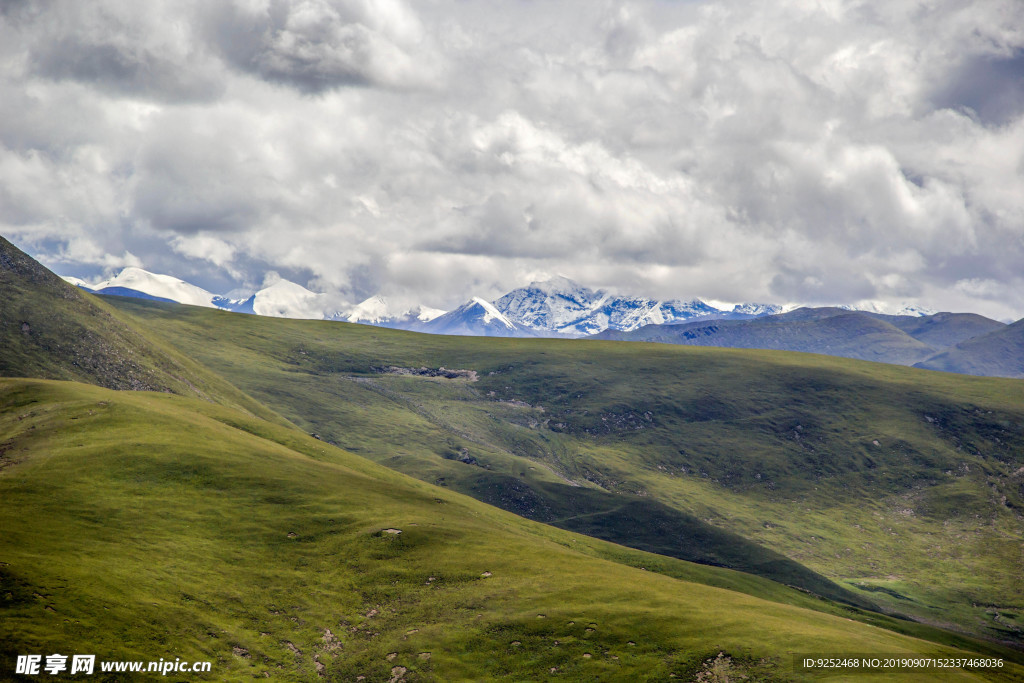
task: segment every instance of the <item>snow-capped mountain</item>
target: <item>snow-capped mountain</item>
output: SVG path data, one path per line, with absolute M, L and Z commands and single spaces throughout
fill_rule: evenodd
M 660 300 L 634 296 L 615 296 L 603 290 L 592 290 L 563 276 L 559 276 L 543 282 L 532 282 L 528 286 L 511 291 L 493 303 L 514 324 L 528 328 L 541 335 L 563 335 L 575 337 L 590 335 L 609 329 L 628 331 L 650 324 L 668 324 L 684 322 L 699 318 L 725 318 L 754 317 L 781 312 L 781 306 L 758 304 L 737 304 L 731 311 L 720 309 L 698 299 L 684 302 L 677 300 Z
M 841 305 L 836 307 L 847 310 L 858 311 L 888 315 L 922 317 L 936 314 L 935 310 L 928 308 L 905 302 L 898 304 L 889 304 L 885 302 L 870 300 L 861 300 L 852 305 Z
M 215 295 L 201 288 L 169 275 L 155 274 L 136 267 L 126 267 L 116 276 L 91 285 L 77 278 L 63 278 L 71 283 L 99 294 L 109 294 L 127 296 L 138 296 L 143 293 L 148 298 L 206 307 L 214 307 L 213 302 Z
M 735 318 L 740 317 L 759 317 L 767 315 L 776 315 L 784 312 L 788 309 L 782 305 L 770 304 L 747 303 L 745 304 L 735 304 L 729 312 L 731 317 Z
M 664 301 L 632 296 L 611 297 L 601 306 L 573 325 L 575 335 L 593 334 L 608 328 L 625 331 L 632 330 L 650 324 L 668 324 L 688 321 L 693 319 L 719 316 L 724 313 L 699 300 L 681 302 L 676 300 Z
M 328 306 L 326 295 L 313 292 L 291 281 L 282 279 L 256 293 L 250 298 L 252 311 L 258 315 L 273 317 L 305 319 L 325 319 Z M 242 305 L 249 305 L 249 299 Z
M 609 299 L 609 295 L 602 291 L 595 291 L 582 286 L 563 276 L 559 276 L 543 282 L 532 282 L 527 286 L 513 290 L 495 301 L 493 305 L 510 320 L 529 328 L 562 334 L 578 335 L 575 325 L 582 319 L 590 315 Z
M 93 292 L 93 285 L 82 279 L 72 276 L 61 276 L 63 280 L 77 287 L 85 289 Z
M 333 312 L 327 295 L 314 292 L 296 283 L 280 278 L 275 283 L 256 292 L 248 298 L 234 300 L 221 296 L 214 297 L 213 304 L 218 308 L 230 311 L 273 317 L 300 319 L 335 319 L 338 314 Z
M 427 333 L 466 336 L 517 337 L 528 337 L 537 336 L 529 328 L 517 326 L 498 310 L 495 305 L 479 297 L 473 297 L 473 299 L 452 311 L 427 322 L 416 325 L 413 329 Z
M 410 308 L 398 309 L 384 296 L 378 295 L 366 299 L 344 313 L 337 319 L 349 322 L 404 329 L 414 329 L 417 324 L 428 322 L 446 313 L 446 311 L 419 305 Z
M 308 319 L 323 319 L 327 317 L 328 306 L 326 295 L 315 293 L 293 282 L 282 279 L 244 299 L 236 300 L 217 295 L 172 276 L 152 273 L 136 267 L 127 267 L 114 277 L 92 284 L 78 278 L 63 277 L 68 282 L 97 294 L 137 297 L 267 316 Z
M 228 299 L 172 276 L 152 273 L 136 267 L 127 267 L 114 277 L 92 284 L 79 278 L 67 276 L 66 281 L 95 293 L 140 297 L 273 317 L 332 320 L 443 334 L 492 336 L 553 337 L 582 337 L 608 330 L 629 332 L 651 324 L 679 324 L 697 320 L 758 318 L 787 312 L 798 306 L 792 304 L 732 303 L 694 299 L 689 301 L 656 299 L 616 294 L 583 286 L 562 275 L 512 290 L 492 303 L 478 296 L 449 313 L 422 305 L 401 308 L 379 294 L 354 305 L 339 305 L 331 295 L 314 292 L 296 283 L 282 279 L 244 299 Z M 890 315 L 919 317 L 934 314 L 930 309 L 910 304 L 891 305 L 884 302 L 865 300 L 838 308 Z

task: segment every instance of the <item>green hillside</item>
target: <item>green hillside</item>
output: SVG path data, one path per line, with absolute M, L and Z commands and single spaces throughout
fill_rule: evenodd
M 950 680 L 1024 680 L 1023 657 L 1016 646 L 1016 573 L 994 581 L 994 571 L 1014 571 L 1009 541 L 980 557 L 912 574 L 907 585 L 860 574 L 854 581 L 813 553 L 793 552 L 792 526 L 775 537 L 752 534 L 744 516 L 758 504 L 778 522 L 827 534 L 820 518 L 803 519 L 797 504 L 817 507 L 828 495 L 833 523 L 870 506 L 863 496 L 837 497 L 838 486 L 897 488 L 923 468 L 878 453 L 869 476 L 848 462 L 824 478 L 763 434 L 783 393 L 780 378 L 805 386 L 808 372 L 840 373 L 813 389 L 834 391 L 834 409 L 815 413 L 822 423 L 836 417 L 857 388 L 869 402 L 894 389 L 863 364 L 820 368 L 816 357 L 743 354 L 602 343 L 441 338 L 348 325 L 279 320 L 130 300 L 110 300 L 117 308 L 68 288 L 11 247 L 4 247 L 4 373 L 75 379 L 86 383 L 29 378 L 0 381 L 0 679 L 38 680 L 12 672 L 18 654 L 93 653 L 102 661 L 211 661 L 212 671 L 189 680 L 377 681 L 470 680 L 852 680 L 857 674 L 812 675 L 794 668 L 794 656 L 860 654 L 982 655 L 1003 658 L 1002 669 L 938 672 Z M 1015 383 L 974 385 L 983 400 L 970 415 L 933 410 L 928 423 L 956 434 L 960 449 L 989 449 L 993 441 L 1017 453 L 1020 422 L 998 402 L 1020 405 Z M 739 465 L 693 440 L 753 448 L 743 469 L 773 474 L 767 490 L 796 498 L 778 501 L 727 473 Z M 981 510 L 973 477 L 955 477 L 964 501 L 945 492 L 925 533 L 963 513 Z M 989 642 L 864 608 L 925 600 L 916 616 L 988 638 Z M 997 598 L 993 623 L 971 628 L 967 598 Z M 1002 512 L 983 523 L 971 518 L 948 533 L 1019 529 Z M 663 449 L 718 469 L 668 471 Z M 871 555 L 884 565 L 899 556 L 867 527 Z M 969 465 L 999 474 L 997 463 L 1016 463 L 1000 451 L 992 459 L 978 452 Z M 751 446 L 748 410 L 770 398 L 774 403 L 757 409 L 763 443 Z M 960 594 L 919 587 L 942 571 Z M 882 675 L 892 680 L 931 680 L 935 670 Z M 659 556 L 565 531 L 628 542 Z M 893 540 L 912 550 L 918 529 Z M 126 680 L 99 668 L 94 680 Z M 706 398 L 711 385 L 733 404 Z M 974 399 L 969 387 L 959 384 L 960 402 Z M 461 492 L 519 513 L 503 512 Z M 956 583 L 971 569 L 973 584 Z
M 564 475 L 562 466 L 524 460 L 518 450 L 520 437 L 514 433 L 523 411 L 515 405 L 506 417 L 514 432 L 484 433 L 492 425 L 480 424 L 456 428 L 441 416 L 454 397 L 464 403 L 479 398 L 464 379 L 383 373 L 377 366 L 363 366 L 365 376 L 336 387 L 331 373 L 297 374 L 290 363 L 278 365 L 245 353 L 224 339 L 209 339 L 199 343 L 215 349 L 230 366 L 211 365 L 252 391 L 301 426 L 347 448 L 373 458 L 388 457 L 386 463 L 418 478 L 451 488 L 525 517 L 659 554 L 748 572 L 860 607 L 877 609 L 872 596 L 858 595 L 774 551 L 677 508 L 646 496 L 642 491 L 612 490 L 581 478 Z M 199 324 L 218 326 L 217 335 L 239 333 L 238 339 L 265 349 L 275 331 L 304 340 L 309 330 L 276 325 L 259 332 L 260 319 L 217 315 Z M 199 358 L 213 358 L 206 349 L 188 348 L 188 353 Z M 410 457 L 396 464 L 394 450 L 399 444 Z M 354 423 L 348 412 L 357 405 L 361 415 Z
M 78 381 L 114 389 L 163 391 L 215 401 L 237 407 L 267 419 L 281 421 L 278 417 L 222 379 L 136 328 L 102 298 L 87 294 L 62 280 L 5 239 L 0 239 L 0 376 L 45 378 Z
M 541 521 L 670 555 L 719 564 L 729 564 L 729 543 L 691 541 L 710 527 L 740 537 L 786 558 L 786 566 L 761 563 L 762 574 L 796 585 L 812 577 L 787 570 L 807 568 L 845 590 L 830 597 L 880 604 L 885 610 L 1021 647 L 1024 637 L 1023 559 L 1021 550 L 1024 471 L 1024 386 L 1016 381 L 959 376 L 806 354 L 587 341 L 466 339 L 422 335 L 347 324 L 271 319 L 121 299 L 116 306 L 313 434 L 393 468 Z M 711 558 L 687 555 L 695 550 L 715 553 Z
M 639 553 L 540 525 L 393 472 L 307 436 L 211 403 L 164 394 L 112 391 L 80 384 L 35 380 L 0 380 L 0 500 L 0 596 L 0 660 L 9 679 L 15 655 L 26 653 L 96 653 L 100 661 L 175 659 L 213 662 L 210 675 L 189 674 L 188 680 L 342 681 L 533 680 L 556 676 L 570 680 L 694 680 L 800 680 L 790 653 L 952 653 L 951 649 L 846 618 L 871 619 L 887 627 L 898 623 L 857 613 L 753 577 Z M 1024 680 L 1024 669 L 1008 661 L 1002 670 L 942 672 L 946 680 Z M 951 642 L 955 637 L 904 623 L 920 635 Z M 926 681 L 935 673 L 917 672 L 888 678 Z M 123 675 L 97 673 L 89 680 L 125 680 Z

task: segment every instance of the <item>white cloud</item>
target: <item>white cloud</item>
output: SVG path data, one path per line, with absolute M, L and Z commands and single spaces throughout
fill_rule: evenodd
M 1017 273 L 1024 258 L 1024 110 L 1020 65 L 1024 63 L 1024 5 L 1014 0 L 863 3 L 856 0 L 607 3 L 561 0 L 539 3 L 372 0 L 230 0 L 146 3 L 55 1 L 4 5 L 0 27 L 0 229 L 81 270 L 130 260 L 213 287 L 258 286 L 268 270 L 354 302 L 381 290 L 393 298 L 450 308 L 472 295 L 498 295 L 538 272 L 565 272 L 586 282 L 664 296 L 771 301 L 916 300 L 934 309 L 966 307 L 1003 318 L 1024 315 L 1024 294 Z
M 221 239 L 212 235 L 202 233 L 193 235 L 177 235 L 171 239 L 170 245 L 176 252 L 195 259 L 203 259 L 221 267 L 229 267 L 235 254 L 236 249 L 232 245 Z

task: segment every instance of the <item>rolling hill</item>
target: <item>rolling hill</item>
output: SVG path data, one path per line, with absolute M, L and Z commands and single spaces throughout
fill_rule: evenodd
M 0 376 L 74 380 L 114 389 L 164 391 L 223 403 L 271 420 L 282 421 L 274 413 L 241 392 L 222 378 L 132 325 L 105 300 L 88 294 L 59 278 L 0 236 L 0 349 Z
M 895 364 L 928 366 L 926 362 L 942 350 L 971 338 L 1004 328 L 1005 324 L 974 314 L 941 313 L 924 316 L 896 316 L 834 308 L 802 308 L 787 313 L 748 320 L 714 320 L 671 325 L 651 325 L 632 331 L 607 330 L 592 337 L 593 339 L 654 342 L 700 346 L 798 351 Z
M 917 364 L 917 367 L 973 375 L 1024 378 L 1024 319 L 982 335 L 968 339 L 959 343 L 953 348 Z
M 862 652 L 957 655 L 1006 653 L 939 631 L 833 605 L 754 577 L 632 551 L 524 520 L 449 491 L 422 483 L 299 433 L 208 402 L 149 392 L 117 392 L 77 383 L 0 379 L 0 432 L 2 436 L 0 569 L 0 660 L 8 680 L 37 680 L 9 672 L 17 653 L 97 653 L 99 661 L 174 659 L 211 662 L 211 674 L 190 674 L 188 680 L 240 681 L 266 677 L 283 681 L 525 680 L 557 675 L 570 680 L 692 679 L 699 673 L 777 681 L 795 679 L 791 653 Z M 1001 670 L 951 673 L 949 680 L 1018 680 L 1023 669 L 1008 661 Z M 101 674 L 92 680 L 125 680 L 125 674 Z M 929 674 L 916 672 L 900 680 L 928 680 Z
M 809 677 L 792 664 L 799 653 L 871 652 L 1005 658 L 1002 669 L 949 672 L 952 680 L 1020 680 L 1024 674 L 1015 651 L 821 597 L 752 575 L 645 553 L 540 524 L 370 462 L 284 422 L 249 398 L 211 372 L 175 352 L 163 359 L 153 332 L 137 331 L 135 319 L 118 312 L 105 319 L 91 298 L 72 293 L 60 319 L 29 318 L 43 330 L 38 349 L 24 343 L 5 368 L 51 375 L 82 372 L 88 382 L 17 378 L 0 379 L 0 655 L 2 676 L 12 680 L 37 680 L 10 670 L 18 654 L 97 653 L 96 680 L 125 680 L 125 674 L 103 672 L 104 662 L 172 660 L 211 663 L 211 673 L 190 675 L 189 680 L 240 681 L 263 677 L 286 681 L 524 680 L 556 676 L 574 680 L 702 679 L 795 680 Z M 375 368 L 365 375 L 429 391 L 432 384 L 462 392 L 475 377 L 466 369 Z M 43 274 L 8 257 L 5 284 L 22 304 L 63 295 Z M 77 355 L 58 343 L 77 328 L 110 354 L 126 354 L 135 364 L 97 363 L 86 374 Z M 115 391 L 100 384 L 139 389 L 124 377 L 176 378 L 180 374 L 209 388 L 209 392 L 157 384 L 158 391 Z M 227 329 L 252 316 L 154 303 L 149 318 L 199 310 L 223 317 Z M 316 342 L 300 327 L 271 327 L 262 343 Z M 665 525 L 639 530 L 657 536 L 683 533 L 670 515 Z M 451 462 L 467 468 L 473 456 L 458 450 Z M 905 672 L 900 680 L 929 680 L 933 673 Z M 239 368 L 256 358 L 237 346 Z M 263 356 L 263 369 L 288 372 Z M 732 534 L 717 532 L 739 546 L 750 543 Z M 379 414 L 377 429 L 396 427 Z M 638 497 L 622 497 L 623 509 L 635 504 Z M 28 304 L 18 314 L 36 315 Z
M 945 349 L 975 337 L 1005 328 L 1006 324 L 977 314 L 940 312 L 935 314 L 919 316 L 902 316 L 878 314 L 868 314 L 893 325 L 918 340 L 936 349 Z
M 842 589 L 831 598 L 876 603 L 892 613 L 1021 646 L 1024 599 L 1020 592 L 1024 455 L 1024 387 L 1017 381 L 951 375 L 810 354 L 591 341 L 450 338 L 336 323 L 258 319 L 165 304 L 120 300 L 116 304 L 147 328 L 234 382 L 308 432 L 395 469 L 539 521 L 659 553 L 716 564 L 730 564 L 729 543 L 691 542 L 710 527 L 754 543 Z M 762 575 L 800 586 L 786 568 L 770 562 L 760 563 Z M 734 542 L 742 558 L 755 556 Z

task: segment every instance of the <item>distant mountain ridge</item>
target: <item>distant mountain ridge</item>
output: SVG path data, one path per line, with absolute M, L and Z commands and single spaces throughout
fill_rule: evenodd
M 136 267 L 126 267 L 116 276 L 92 285 L 78 278 L 63 277 L 71 284 L 96 294 L 123 296 L 178 303 L 267 316 L 305 319 L 310 318 L 319 319 L 325 316 L 325 296 L 311 291 L 295 283 L 282 279 L 244 299 L 233 299 L 213 293 L 172 276 L 152 273 Z
M 1009 325 L 1005 325 L 983 334 L 964 340 L 939 354 L 925 361 L 919 363 L 914 367 L 981 376 L 994 376 L 1014 378 L 1024 378 L 1024 319 Z
M 218 295 L 174 277 L 151 273 L 136 267 L 128 267 L 116 276 L 93 285 L 78 278 L 64 277 L 66 281 L 96 294 L 125 296 L 181 303 L 274 317 L 334 320 L 431 333 L 475 336 L 552 337 L 584 337 L 607 329 L 634 330 L 648 324 L 675 323 L 701 318 L 744 319 L 780 313 L 784 307 L 773 304 L 749 303 L 736 304 L 730 309 L 719 309 L 697 298 L 689 301 L 655 299 L 637 296 L 613 294 L 603 289 L 593 290 L 562 275 L 512 290 L 493 302 L 477 296 L 450 312 L 422 305 L 400 308 L 381 295 L 372 296 L 354 305 L 334 306 L 327 295 L 314 292 L 296 283 L 282 279 L 244 299 L 233 299 Z
M 924 316 L 899 316 L 835 308 L 801 308 L 784 314 L 747 320 L 711 320 L 672 325 L 649 325 L 633 331 L 607 330 L 591 337 L 595 339 L 654 342 L 700 346 L 798 351 L 934 369 L 1003 376 L 1024 376 L 1024 325 L 1009 325 L 974 314 L 940 313 Z M 976 343 L 990 337 L 989 343 Z
M 116 276 L 93 285 L 72 276 L 63 279 L 92 293 L 166 301 L 271 317 L 332 320 L 429 333 L 460 336 L 590 338 L 710 346 L 801 351 L 968 374 L 1024 378 L 1024 327 L 1002 323 L 976 314 L 939 312 L 906 303 L 894 308 L 873 300 L 833 307 L 792 309 L 776 304 L 754 303 L 727 304 L 700 300 L 655 299 L 589 288 L 561 275 L 512 290 L 492 302 L 476 296 L 449 312 L 421 305 L 401 307 L 380 294 L 353 305 L 340 303 L 327 294 L 318 293 L 283 278 L 243 299 L 223 297 L 174 277 L 129 266 Z

